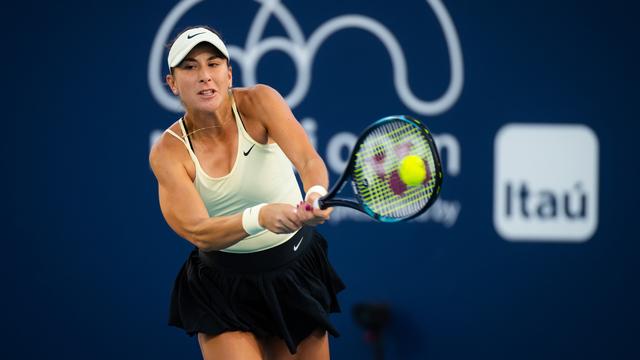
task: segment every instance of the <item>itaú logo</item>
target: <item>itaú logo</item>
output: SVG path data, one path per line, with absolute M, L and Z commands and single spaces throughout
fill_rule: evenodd
M 502 127 L 495 138 L 494 201 L 494 224 L 497 231 L 503 238 L 512 241 L 566 242 L 583 242 L 589 240 L 597 230 L 598 216 L 599 144 L 596 134 L 588 127 L 578 124 L 520 124 L 512 123 Z
M 416 113 L 427 115 L 435 115 L 444 112 L 454 105 L 460 95 L 463 84 L 463 61 L 458 37 L 453 23 L 446 9 L 440 0 L 426 0 L 442 28 L 448 50 L 451 70 L 450 81 L 447 89 L 438 99 L 428 101 L 420 99 L 413 94 L 408 84 L 408 74 L 405 57 L 402 48 L 392 32 L 376 20 L 362 15 L 352 14 L 338 16 L 323 23 L 306 39 L 299 25 L 291 12 L 278 0 L 254 0 L 261 4 L 250 28 L 244 48 L 230 44 L 228 48 L 231 58 L 240 66 L 243 86 L 250 86 L 256 84 L 256 69 L 261 58 L 270 51 L 280 51 L 289 55 L 295 65 L 297 74 L 296 81 L 292 89 L 285 97 L 290 107 L 294 108 L 304 99 L 310 88 L 313 61 L 319 48 L 329 37 L 343 29 L 356 28 L 369 32 L 378 38 L 386 48 L 391 60 L 395 88 L 400 99 L 407 107 Z M 179 112 L 183 110 L 179 100 L 168 91 L 164 85 L 162 66 L 164 59 L 164 45 L 169 41 L 176 24 L 191 8 L 204 0 L 183 0 L 172 9 L 162 23 L 156 34 L 149 57 L 148 74 L 149 86 L 154 97 L 162 107 L 170 111 Z M 276 36 L 263 38 L 264 29 L 272 15 L 282 24 L 288 37 Z

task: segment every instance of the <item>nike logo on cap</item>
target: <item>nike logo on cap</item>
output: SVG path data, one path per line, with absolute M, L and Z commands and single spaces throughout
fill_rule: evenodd
M 248 155 L 251 151 L 255 145 L 256 144 L 252 144 L 252 146 L 245 152 L 243 151 L 244 156 L 248 156 Z
M 187 35 L 187 39 L 190 39 L 198 35 L 206 33 L 204 32 L 200 32 L 198 33 Z
M 299 242 L 295 245 L 294 244 L 293 250 L 296 251 L 297 251 L 297 250 L 299 247 L 304 238 L 305 237 L 302 237 Z

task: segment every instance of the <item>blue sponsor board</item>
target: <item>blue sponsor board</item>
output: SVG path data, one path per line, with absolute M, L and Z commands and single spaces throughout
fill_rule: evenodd
M 74 0 L 62 3 L 19 4 L 5 22 L 6 128 L 2 145 L 5 163 L 4 249 L 2 256 L 4 326 L 1 359 L 160 359 L 199 358 L 197 341 L 166 325 L 169 296 L 174 277 L 192 246 L 169 230 L 159 210 L 156 183 L 146 157 L 156 136 L 180 117 L 180 104 L 163 83 L 167 70 L 165 44 L 187 25 L 206 24 L 218 28 L 229 45 L 235 86 L 269 83 L 286 99 L 328 167 L 332 182 L 339 177 L 358 133 L 374 120 L 393 114 L 409 114 L 422 120 L 433 132 L 443 160 L 444 182 L 439 201 L 426 213 L 407 224 L 379 224 L 351 210 L 337 209 L 322 231 L 330 241 L 330 257 L 349 288 L 340 295 L 344 313 L 332 317 L 343 336 L 330 342 L 333 359 L 372 359 L 372 348 L 350 314 L 354 303 L 389 303 L 393 320 L 384 334 L 386 359 L 442 359 L 639 358 L 638 234 L 633 217 L 638 200 L 636 159 L 638 54 L 635 5 L 618 2 L 541 1 L 537 2 L 404 0 L 389 1 L 155 1 L 86 3 Z M 569 131 L 545 131 L 556 126 Z

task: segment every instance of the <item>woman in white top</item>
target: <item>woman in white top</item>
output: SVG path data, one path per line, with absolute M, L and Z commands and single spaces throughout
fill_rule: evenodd
M 156 143 L 150 152 L 150 163 L 159 185 L 160 208 L 169 226 L 179 235 L 195 246 L 176 278 L 171 300 L 169 324 L 184 329 L 189 335 L 197 335 L 204 359 L 329 359 L 328 334 L 339 335 L 328 319 L 329 313 L 339 311 L 336 294 L 345 287 L 327 260 L 327 242 L 314 228 L 329 218 L 331 210 L 312 209 L 313 200 L 327 192 L 328 176 L 325 164 L 313 148 L 302 128 L 281 96 L 272 88 L 262 85 L 246 88 L 232 88 L 232 72 L 226 47 L 216 32 L 208 27 L 192 27 L 180 33 L 170 48 L 168 61 L 171 72 L 166 79 L 171 91 L 179 97 L 186 111 L 183 117 L 171 126 Z M 307 196 L 303 200 L 291 164 L 298 170 Z

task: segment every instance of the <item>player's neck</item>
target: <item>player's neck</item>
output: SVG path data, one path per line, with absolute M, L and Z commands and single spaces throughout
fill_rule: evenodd
M 226 103 L 217 110 L 213 112 L 209 112 L 187 111 L 184 116 L 189 132 L 196 136 L 200 137 L 206 134 L 210 136 L 220 134 L 225 132 L 229 129 L 229 125 L 234 125 L 235 128 L 234 116 L 231 109 L 230 104 Z

